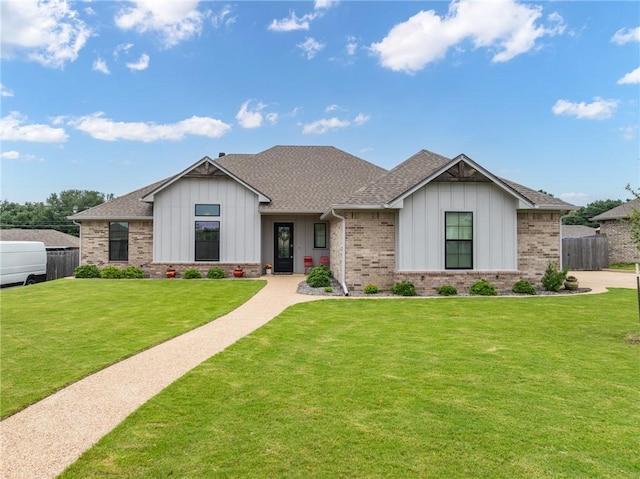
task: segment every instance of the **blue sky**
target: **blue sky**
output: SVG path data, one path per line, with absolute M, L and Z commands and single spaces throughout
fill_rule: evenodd
M 275 145 L 332 145 L 389 170 L 423 148 L 452 158 L 462 152 L 495 174 L 581 205 L 600 199 L 627 199 L 626 184 L 640 187 L 639 107 L 640 93 L 640 4 L 636 2 L 518 2 L 514 0 L 433 2 L 321 1 L 312 2 L 114 1 L 1 1 L 1 184 L 0 199 L 17 202 L 44 201 L 50 193 L 71 189 L 87 189 L 120 195 L 179 172 L 206 155 L 215 157 L 220 153 L 256 153 Z

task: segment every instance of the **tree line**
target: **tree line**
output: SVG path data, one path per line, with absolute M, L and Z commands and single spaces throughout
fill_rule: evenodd
M 66 217 L 103 203 L 114 198 L 114 194 L 107 194 L 95 191 L 73 189 L 51 194 L 44 202 L 28 202 L 21 204 L 4 200 L 0 204 L 0 229 L 20 228 L 25 229 L 51 229 L 79 237 L 79 227 Z

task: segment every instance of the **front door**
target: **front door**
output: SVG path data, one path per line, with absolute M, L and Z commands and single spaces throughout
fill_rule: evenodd
M 293 223 L 274 223 L 274 273 L 293 273 L 293 254 L 294 250 Z

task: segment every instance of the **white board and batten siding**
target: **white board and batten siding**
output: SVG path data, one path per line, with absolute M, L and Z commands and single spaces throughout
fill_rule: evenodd
M 154 262 L 193 263 L 195 256 L 195 221 L 220 221 L 220 263 L 260 263 L 260 220 L 258 196 L 231 178 L 218 176 L 210 178 L 183 178 L 157 194 L 154 199 Z M 220 217 L 195 217 L 195 204 L 220 204 Z
M 444 182 L 428 184 L 405 199 L 399 214 L 398 239 L 398 270 L 403 271 L 445 271 L 445 212 L 473 212 L 473 256 L 474 270 L 483 271 L 509 271 L 517 269 L 517 200 L 493 184 L 489 183 L 455 183 Z

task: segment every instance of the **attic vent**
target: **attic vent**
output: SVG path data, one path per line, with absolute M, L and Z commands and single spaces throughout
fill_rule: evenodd
M 218 158 L 224 157 L 227 154 L 224 152 L 220 152 L 219 151 Z

